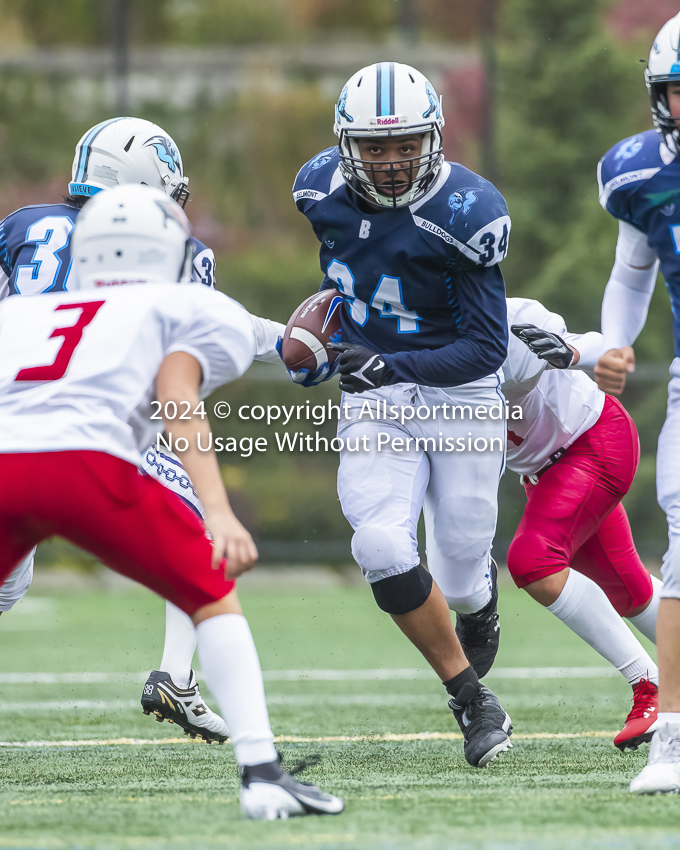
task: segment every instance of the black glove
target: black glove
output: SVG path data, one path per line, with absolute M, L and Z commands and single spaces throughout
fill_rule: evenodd
M 343 343 L 331 343 L 326 347 L 340 353 L 336 361 L 340 378 L 340 389 L 348 393 L 357 393 L 382 386 L 390 381 L 393 376 L 393 370 L 388 367 L 383 355 L 378 354 L 360 345 Z
M 511 326 L 511 331 L 540 359 L 546 360 L 552 366 L 559 369 L 566 369 L 573 363 L 574 353 L 564 340 L 558 335 L 539 328 L 531 324 L 515 324 Z

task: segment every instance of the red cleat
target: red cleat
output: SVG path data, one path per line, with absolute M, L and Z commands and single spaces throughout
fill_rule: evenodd
M 633 686 L 633 707 L 626 720 L 624 727 L 615 737 L 614 743 L 622 752 L 627 749 L 636 750 L 641 743 L 650 742 L 657 725 L 658 705 L 658 687 L 648 679 L 642 679 Z

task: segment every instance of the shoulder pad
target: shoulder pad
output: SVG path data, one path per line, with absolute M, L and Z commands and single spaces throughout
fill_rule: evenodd
M 21 208 L 7 215 L 5 219 L 0 222 L 3 227 L 23 227 L 41 219 L 48 215 L 60 216 L 66 216 L 75 221 L 80 209 L 67 204 L 42 204 L 40 205 L 32 205 Z
M 511 223 L 504 198 L 493 184 L 457 163 L 446 163 L 449 172 L 437 190 L 410 208 L 416 225 L 442 239 L 449 247 L 462 254 L 476 265 L 491 266 L 501 261 L 507 253 Z
M 659 136 L 655 130 L 651 130 L 625 139 L 614 146 L 605 154 L 598 166 L 599 201 L 603 208 L 618 219 L 628 221 L 632 220 L 631 200 L 643 184 L 654 176 L 665 164 L 661 157 Z
M 334 146 L 327 149 L 318 154 L 302 167 L 296 177 L 293 188 L 293 197 L 300 211 L 304 212 L 309 206 L 326 197 L 336 188 L 344 182 L 339 170 L 340 158 L 338 148 Z

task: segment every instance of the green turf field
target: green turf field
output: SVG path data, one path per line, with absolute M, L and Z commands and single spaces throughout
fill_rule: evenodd
M 135 677 L 159 664 L 163 627 L 163 603 L 144 590 L 33 591 L 11 614 L 0 617 L 0 742 L 43 742 L 31 747 L 0 746 L 0 847 L 189 848 L 232 846 L 247 848 L 486 848 L 680 848 L 680 797 L 632 798 L 626 785 L 645 762 L 648 748 L 623 756 L 613 747 L 611 737 L 587 733 L 615 733 L 628 712 L 630 691 L 621 677 L 511 678 L 506 668 L 603 667 L 601 659 L 522 593 L 504 583 L 501 592 L 502 642 L 497 664 L 506 677 L 487 678 L 514 720 L 514 749 L 481 772 L 466 765 L 460 740 L 407 740 L 416 733 L 458 733 L 441 685 L 385 615 L 377 610 L 367 587 L 327 581 L 242 582 L 241 597 L 259 647 L 275 734 L 293 739 L 278 744 L 288 766 L 313 752 L 323 759 L 300 778 L 316 781 L 346 799 L 344 815 L 263 824 L 239 820 L 235 763 L 229 748 L 171 741 L 177 728 L 144 716 L 137 705 L 142 683 Z M 17 681 L 7 673 L 55 673 L 57 681 Z M 99 681 L 71 681 L 63 674 L 100 673 Z M 299 739 L 355 737 L 374 740 L 303 741 Z M 124 737 L 159 743 L 114 743 Z M 68 740 L 72 746 L 43 745 Z

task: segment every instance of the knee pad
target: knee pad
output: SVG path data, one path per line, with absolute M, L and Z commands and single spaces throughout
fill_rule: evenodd
M 352 555 L 359 566 L 366 572 L 381 571 L 388 570 L 396 566 L 412 564 L 414 559 L 413 555 L 414 543 L 409 532 L 406 528 L 395 526 L 388 527 L 373 525 L 365 525 L 358 528 L 352 539 L 351 547 Z
M 380 609 L 387 613 L 396 615 L 408 613 L 422 606 L 427 600 L 431 592 L 433 581 L 432 576 L 421 564 L 405 572 L 385 578 L 371 584 L 374 597 Z

